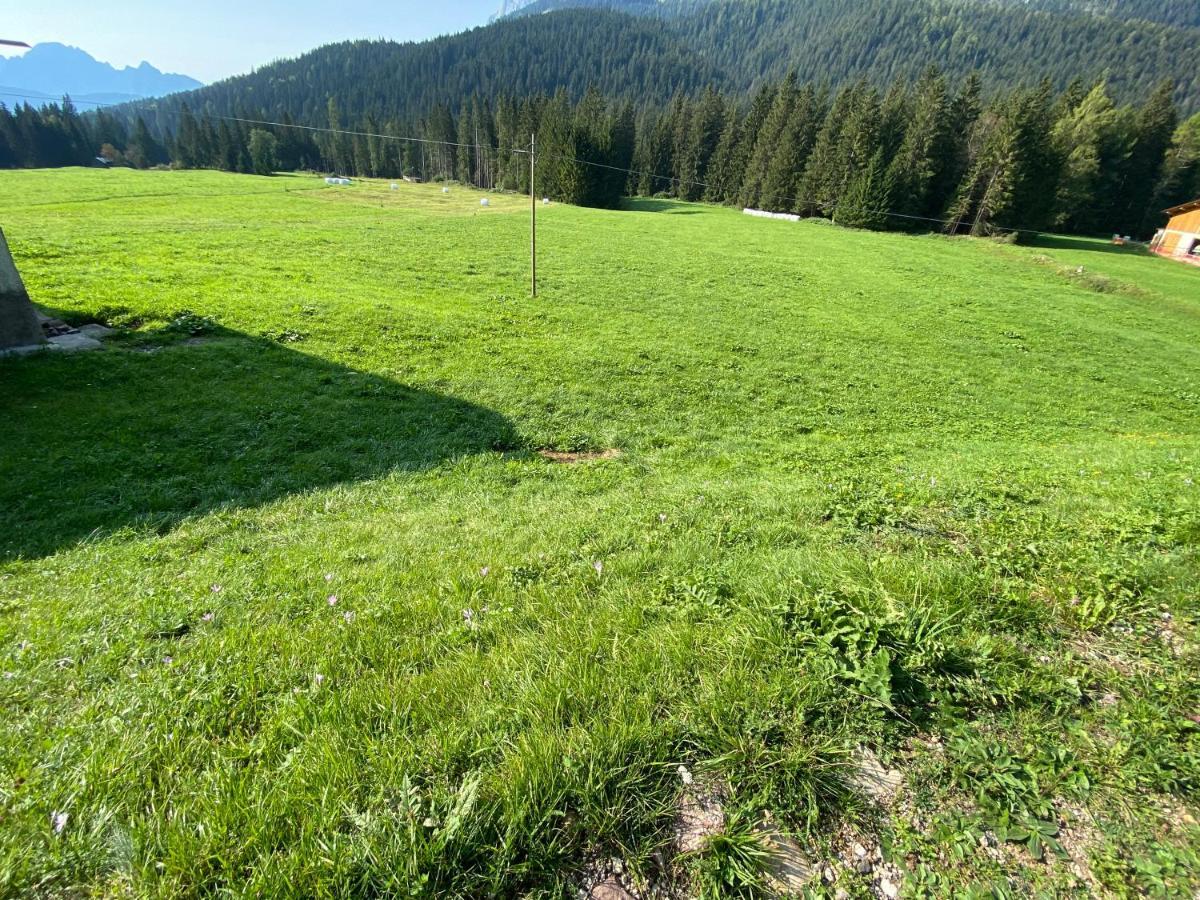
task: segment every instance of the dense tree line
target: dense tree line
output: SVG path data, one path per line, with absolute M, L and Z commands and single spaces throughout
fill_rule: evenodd
M 638 132 L 634 168 L 667 176 L 639 175 L 634 186 L 639 193 L 665 192 L 678 197 L 826 217 L 845 225 L 872 228 L 943 228 L 949 232 L 983 234 L 1014 228 L 1096 234 L 1116 232 L 1147 235 L 1160 223 L 1162 207 L 1200 195 L 1200 114 L 1180 125 L 1169 82 L 1159 85 L 1141 106 L 1116 106 L 1103 80 L 1089 87 L 1078 81 L 1057 95 L 1048 82 L 984 99 L 979 78 L 969 77 L 953 86 L 941 71 L 931 67 L 914 83 L 899 81 L 883 92 L 862 80 L 834 92 L 789 77 L 759 89 L 746 110 L 711 91 L 694 100 L 679 98 L 663 112 L 645 115 Z
M 1117 105 L 1106 82 L 1074 83 L 1057 93 L 1048 81 L 987 97 L 977 76 L 954 81 L 932 66 L 913 82 L 901 78 L 884 92 L 862 79 L 837 90 L 804 82 L 794 74 L 761 86 L 749 100 L 710 88 L 696 95 L 680 92 L 667 104 L 636 107 L 627 100 L 607 98 L 594 88 L 576 102 L 565 88 L 549 96 L 483 98 L 476 94 L 409 120 L 346 117 L 334 100 L 327 101 L 320 129 L 298 128 L 285 114 L 278 125 L 262 124 L 265 112 L 238 109 L 232 118 L 195 115 L 184 105 L 169 136 L 159 139 L 141 117 L 130 126 L 109 111 L 81 117 L 69 103 L 0 112 L 0 166 L 83 164 L 98 153 L 114 163 L 145 167 L 159 164 L 263 174 L 278 170 L 332 171 L 350 176 L 455 180 L 491 189 L 529 190 L 528 150 L 531 134 L 538 133 L 538 191 L 564 202 L 615 207 L 625 195 L 659 195 L 828 217 L 844 225 L 872 228 L 937 228 L 981 235 L 1008 228 L 1147 235 L 1159 224 L 1163 207 L 1200 196 L 1200 113 L 1181 124 L 1170 82 L 1161 83 L 1140 105 Z

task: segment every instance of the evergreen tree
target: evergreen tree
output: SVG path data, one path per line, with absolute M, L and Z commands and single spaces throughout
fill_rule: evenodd
M 750 156 L 742 186 L 739 203 L 747 207 L 754 207 L 760 204 L 772 160 L 791 118 L 799 94 L 795 73 L 790 73 L 777 90 L 770 110 L 758 132 L 753 151 Z
M 992 235 L 998 219 L 1010 212 L 1014 183 L 1017 176 L 1019 132 L 1016 116 L 1009 103 L 988 111 L 977 123 L 972 141 L 975 151 L 971 167 L 950 209 L 947 230 L 951 233 L 966 231 L 975 236 Z
M 885 208 L 890 189 L 883 160 L 884 156 L 882 147 L 871 159 L 851 180 L 839 199 L 834 214 L 834 219 L 837 224 L 849 227 L 882 230 L 889 224 Z
M 724 101 L 710 86 L 690 111 L 690 120 L 684 136 L 684 142 L 677 171 L 680 180 L 678 194 L 681 199 L 692 201 L 699 199 L 704 193 L 710 165 L 723 132 L 726 113 Z
M 208 163 L 208 159 L 201 153 L 198 125 L 186 103 L 181 107 L 178 129 L 176 134 L 173 160 L 177 166 L 187 169 L 198 168 Z
M 274 171 L 277 161 L 277 153 L 278 141 L 274 134 L 261 128 L 256 128 L 250 131 L 248 149 L 254 173 L 261 176 L 271 175 Z
M 793 104 L 789 118 L 779 137 L 778 145 L 768 165 L 759 200 L 761 207 L 775 211 L 793 210 L 799 206 L 800 178 L 812 149 L 823 113 L 815 91 L 811 86 L 806 86 L 798 94 Z
M 1165 161 L 1163 170 L 1152 207 L 1159 210 L 1174 206 L 1200 197 L 1200 112 L 1181 124 L 1176 131 Z
M 1178 122 L 1178 115 L 1173 99 L 1174 85 L 1169 81 L 1163 81 L 1137 113 L 1134 139 L 1127 162 L 1123 170 L 1114 210 L 1112 228 L 1123 233 L 1145 235 L 1151 232 L 1158 219 L 1158 210 L 1153 209 L 1153 200 L 1163 172 L 1163 168 Z
M 899 147 L 889 166 L 888 177 L 893 189 L 887 205 L 898 214 L 915 217 L 908 222 L 920 224 L 922 220 L 938 215 L 941 211 L 935 190 L 953 153 L 952 140 L 949 130 L 952 125 L 950 102 L 945 78 L 937 68 L 929 68 L 922 75 L 915 88 L 910 118 Z
M 742 140 L 744 126 L 741 114 L 735 108 L 730 108 L 727 113 L 725 126 L 720 137 L 706 176 L 707 186 L 704 195 L 706 201 L 716 203 L 726 203 L 735 199 L 740 189 L 740 175 L 735 170 L 735 155 Z
M 1102 152 L 1117 122 L 1116 110 L 1107 92 L 1105 83 L 1101 80 L 1071 108 L 1064 109 L 1054 127 L 1052 138 L 1062 163 L 1062 172 L 1057 189 L 1055 226 L 1073 231 L 1078 229 L 1089 230 L 1095 226 L 1095 196 L 1101 173 Z

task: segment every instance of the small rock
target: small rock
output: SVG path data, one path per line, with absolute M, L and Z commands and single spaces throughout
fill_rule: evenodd
M 592 900 L 634 900 L 633 896 L 614 878 L 610 878 L 593 887 L 587 896 Z
M 866 847 L 860 843 L 855 843 L 852 848 L 852 852 L 856 858 L 865 858 L 868 854 Z
M 711 837 L 722 832 L 725 827 L 725 817 L 723 805 L 717 796 L 701 794 L 695 785 L 684 789 L 678 801 L 676 819 L 674 829 L 676 849 L 680 853 L 695 853 L 702 849 Z
M 903 783 L 903 775 L 897 771 L 887 769 L 870 749 L 860 747 L 855 753 L 853 759 L 856 769 L 850 780 L 859 791 L 881 807 L 889 807 L 894 803 Z
M 50 349 L 66 352 L 76 352 L 102 349 L 103 346 L 100 341 L 81 333 L 77 332 L 57 335 L 50 338 L 48 342 Z
M 874 869 L 874 864 L 869 859 L 863 858 L 858 861 L 855 866 L 855 871 L 861 875 L 868 875 L 872 873 Z
M 826 866 L 822 872 L 822 879 L 827 884 L 832 884 L 838 879 L 835 870 L 830 866 Z
M 891 900 L 894 900 L 899 894 L 899 887 L 894 882 L 887 878 L 880 880 L 879 888 L 883 895 Z
M 780 831 L 768 820 L 763 820 L 756 828 L 760 842 L 768 852 L 764 867 L 770 884 L 779 893 L 787 895 L 800 894 L 812 880 L 816 872 L 816 866 L 792 837 Z

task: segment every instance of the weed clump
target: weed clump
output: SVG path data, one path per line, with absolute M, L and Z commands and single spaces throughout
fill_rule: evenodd
M 209 334 L 217 328 L 217 323 L 211 317 L 199 315 L 189 310 L 181 310 L 173 314 L 169 323 L 164 330 L 169 333 L 179 334 L 193 337 Z

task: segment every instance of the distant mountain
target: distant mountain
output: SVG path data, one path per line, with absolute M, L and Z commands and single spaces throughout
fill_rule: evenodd
M 68 94 L 83 108 L 95 103 L 116 103 L 159 96 L 202 87 L 202 82 L 183 75 L 165 73 L 144 61 L 138 66 L 119 69 L 95 59 L 85 51 L 58 43 L 40 43 L 20 57 L 0 58 L 0 101 L 11 107 L 23 102 L 38 106 L 48 98 L 57 100 Z

